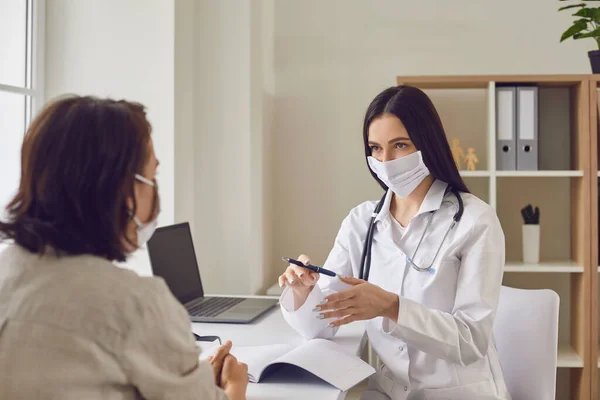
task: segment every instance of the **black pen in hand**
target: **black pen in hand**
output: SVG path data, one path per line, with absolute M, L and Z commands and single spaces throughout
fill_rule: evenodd
M 299 261 L 291 258 L 286 257 L 282 257 L 282 261 L 283 260 L 292 264 L 305 268 L 314 272 L 315 272 L 333 277 L 335 277 L 339 275 L 334 272 L 317 266 L 310 265 L 306 265 Z

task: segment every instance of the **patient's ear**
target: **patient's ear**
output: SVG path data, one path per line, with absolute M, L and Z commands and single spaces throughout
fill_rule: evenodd
M 133 208 L 133 202 L 134 204 L 132 197 L 128 197 L 126 200 L 126 205 L 128 210 L 132 210 Z

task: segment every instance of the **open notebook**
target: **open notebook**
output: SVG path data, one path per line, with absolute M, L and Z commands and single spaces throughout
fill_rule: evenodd
M 348 390 L 368 377 L 375 373 L 375 369 L 358 357 L 350 354 L 339 345 L 329 340 L 321 339 L 312 339 L 300 345 L 291 345 L 233 346 L 231 352 L 238 360 L 248 365 L 248 373 L 250 382 L 259 383 L 268 373 L 276 371 L 278 365 L 285 364 L 293 365 L 303 369 L 322 379 L 330 384 L 343 391 Z M 203 359 L 213 355 L 217 347 L 215 346 L 205 353 L 200 354 Z

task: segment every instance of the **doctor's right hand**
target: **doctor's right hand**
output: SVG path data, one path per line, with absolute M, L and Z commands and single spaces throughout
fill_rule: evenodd
M 290 264 L 282 275 L 278 278 L 279 286 L 282 287 L 285 285 L 290 287 L 296 295 L 307 296 L 312 290 L 312 289 L 319 279 L 320 274 L 316 273 L 304 268 L 291 264 Z M 310 265 L 312 260 L 306 255 L 300 255 L 297 259 L 305 265 Z

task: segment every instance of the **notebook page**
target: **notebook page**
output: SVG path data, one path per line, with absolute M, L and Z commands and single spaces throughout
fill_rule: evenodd
M 279 358 L 277 362 L 283 362 L 295 365 L 304 369 L 319 377 L 342 391 L 346 391 L 368 377 L 376 372 L 374 368 L 360 358 L 349 353 L 336 343 L 325 339 L 314 339 L 308 341 Z
M 294 346 L 282 344 L 275 344 L 273 345 L 249 346 L 233 346 L 230 353 L 236 357 L 239 362 L 247 363 L 248 367 L 248 374 L 251 382 L 257 382 L 263 370 L 276 359 L 280 357 L 292 349 Z M 215 353 L 218 347 L 219 346 L 215 346 L 202 355 L 201 358 L 207 358 Z

